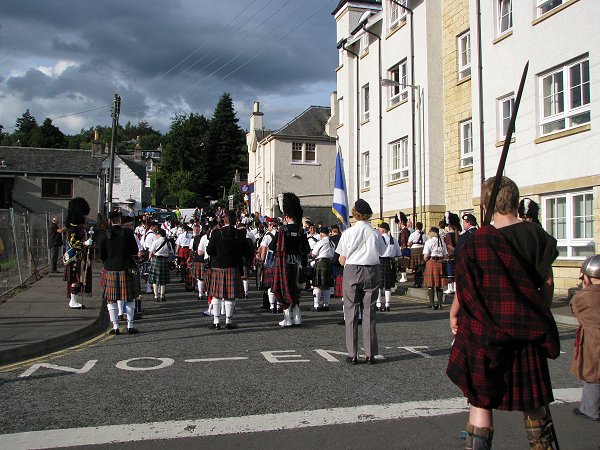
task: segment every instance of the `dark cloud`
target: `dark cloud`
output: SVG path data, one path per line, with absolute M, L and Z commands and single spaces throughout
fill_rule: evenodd
M 244 2 L 229 0 L 214 2 L 148 0 L 140 1 L 102 0 L 94 2 L 63 0 L 48 2 L 22 0 L 2 6 L 0 50 L 6 60 L 0 67 L 0 96 L 11 98 L 11 108 L 0 110 L 0 123 L 12 123 L 28 107 L 38 119 L 81 103 L 81 111 L 110 102 L 117 91 L 123 99 L 122 114 L 129 114 L 131 120 L 147 120 L 154 127 L 166 127 L 175 112 L 189 108 L 209 116 L 222 92 L 230 92 L 235 103 L 244 114 L 250 110 L 254 99 L 268 98 L 273 111 L 283 111 L 272 118 L 274 128 L 283 124 L 310 105 L 293 103 L 314 96 L 310 104 L 328 104 L 328 90 L 334 90 L 337 53 L 335 46 L 335 22 L 330 13 L 338 2 L 319 0 L 259 0 Z M 103 112 L 86 114 L 90 126 L 94 125 Z M 240 126 L 247 126 L 247 118 L 240 115 Z M 309 17 L 325 5 L 317 15 Z

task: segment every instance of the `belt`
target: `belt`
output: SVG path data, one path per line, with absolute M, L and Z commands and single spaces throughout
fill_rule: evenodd
M 323 261 L 323 260 L 328 261 L 332 259 L 330 258 L 320 258 L 315 260 L 316 262 Z
M 167 258 L 167 256 L 154 255 L 158 258 Z
M 434 260 L 436 261 L 439 260 L 443 260 L 443 257 L 440 257 L 434 256 L 429 259 Z

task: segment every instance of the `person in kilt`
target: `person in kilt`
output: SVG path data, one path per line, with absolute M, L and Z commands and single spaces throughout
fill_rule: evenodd
M 133 267 L 138 269 L 134 270 L 136 282 L 138 290 L 138 294 L 135 300 L 135 313 L 134 318 L 137 319 L 142 318 L 143 314 L 141 288 L 141 276 L 143 267 L 143 263 L 141 261 L 141 257 L 143 254 L 143 247 L 133 227 L 134 223 L 134 218 L 130 216 L 122 216 L 121 221 L 122 226 L 132 231 L 138 248 L 138 253 L 134 260 L 135 263 Z
M 188 264 L 190 268 L 190 274 L 198 288 L 198 296 L 201 301 L 205 298 L 205 293 L 203 277 L 204 275 L 204 259 L 205 247 L 200 249 L 200 244 L 208 229 L 208 225 L 201 226 L 197 224 L 193 226 L 193 237 L 190 243 L 190 254 L 188 260 Z
M 89 255 L 89 248 L 94 241 L 89 237 L 85 227 L 86 217 L 90 211 L 90 207 L 87 201 L 81 197 L 77 197 L 69 201 L 65 224 L 66 232 L 65 253 L 63 260 L 65 268 L 64 275 L 64 279 L 67 283 L 67 298 L 69 301 L 69 308 L 74 309 L 84 309 L 85 307 L 82 302 L 84 292 L 90 296 L 92 291 L 91 272 L 91 261 Z
M 170 283 L 170 276 L 169 257 L 174 253 L 170 243 L 166 236 L 166 232 L 162 227 L 157 230 L 158 238 L 151 243 L 150 250 L 150 267 L 148 275 L 148 282 L 153 286 L 154 302 L 165 301 L 166 284 Z
M 98 242 L 99 256 L 103 263 L 102 289 L 103 297 L 106 302 L 110 320 L 114 324 L 110 334 L 120 335 L 118 320 L 118 303 L 124 304 L 127 317 L 127 331 L 130 335 L 138 332 L 133 326 L 135 311 L 135 299 L 139 293 L 139 284 L 135 274 L 130 269 L 137 266 L 133 258 L 138 254 L 139 249 L 132 230 L 125 228 L 121 226 L 121 212 L 110 212 L 109 217 L 111 224 L 110 228 L 100 235 Z
M 401 257 L 401 251 L 397 241 L 390 234 L 390 229 L 389 224 L 385 222 L 381 222 L 378 226 L 378 230 L 381 235 L 382 241 L 385 247 L 385 251 L 380 255 L 379 259 L 380 289 L 376 304 L 377 309 L 381 312 L 386 311 L 390 311 L 390 305 L 392 288 L 395 288 L 397 277 L 397 269 L 396 258 Z M 382 293 L 385 299 L 385 304 L 383 307 L 381 301 Z
M 212 298 L 208 292 L 211 280 L 212 269 L 211 268 L 211 259 L 206 250 L 213 231 L 220 227 L 217 221 L 213 219 L 208 224 L 208 230 L 200 240 L 198 252 L 200 252 L 204 255 L 203 276 L 203 285 L 198 287 L 205 293 L 204 297 L 208 303 L 208 308 L 202 313 L 206 316 L 212 316 Z
M 331 293 L 330 288 L 334 285 L 332 275 L 332 259 L 335 253 L 335 245 L 330 241 L 329 234 L 329 229 L 326 227 L 320 227 L 318 231 L 320 238 L 313 247 L 311 252 L 311 256 L 315 261 L 315 267 L 313 279 L 313 292 L 314 302 L 313 311 L 329 311 L 329 302 Z M 322 306 L 320 306 L 321 295 L 323 300 Z
M 213 323 L 208 328 L 215 329 L 220 329 L 220 318 L 222 302 L 225 307 L 225 329 L 234 329 L 238 327 L 232 321 L 236 299 L 245 297 L 241 278 L 242 258 L 251 256 L 251 249 L 244 234 L 240 233 L 235 227 L 236 216 L 235 211 L 232 210 L 222 216 L 224 224 L 220 229 L 213 230 L 206 251 L 210 255 L 212 271 L 209 289 L 209 294 L 212 298 Z
M 462 390 L 470 405 L 467 442 L 466 448 L 491 449 L 493 434 L 493 410 L 522 411 L 529 443 L 532 449 L 557 449 L 558 445 L 548 405 L 554 400 L 548 366 L 548 358 L 556 358 L 561 351 L 557 327 L 550 309 L 554 289 L 552 263 L 558 255 L 556 240 L 535 223 L 520 221 L 517 216 L 519 189 L 512 179 L 502 177 L 492 220 L 493 225 L 481 227 L 466 240 L 456 258 L 457 296 L 460 308 L 452 308 L 450 316 L 450 327 L 455 336 L 446 372 L 451 381 Z M 482 192 L 482 205 L 489 205 L 494 178 L 484 181 Z
M 444 292 L 443 291 L 447 283 L 447 278 L 444 278 L 444 263 L 448 254 L 446 244 L 439 236 L 439 229 L 436 227 L 431 227 L 430 231 L 427 236 L 428 238 L 423 247 L 423 257 L 425 262 L 425 266 L 423 284 L 428 290 L 428 296 L 431 309 L 442 309 Z M 437 306 L 435 303 L 435 298 L 437 298 Z
M 248 246 L 250 250 L 248 254 L 242 257 L 242 261 L 241 276 L 244 294 L 244 298 L 248 298 L 249 284 L 249 279 L 251 275 L 252 271 L 254 242 L 250 236 L 251 234 L 247 228 L 245 223 L 239 222 L 237 226 L 239 234 L 243 236 L 246 240 Z
M 301 312 L 299 304 L 301 295 L 303 267 L 307 266 L 307 256 L 310 250 L 306 235 L 301 227 L 303 211 L 298 197 L 292 193 L 283 193 L 280 198 L 280 207 L 283 212 L 285 224 L 278 230 L 277 239 L 272 241 L 269 245 L 269 249 L 275 252 L 275 264 L 272 290 L 277 301 L 283 305 L 284 319 L 278 324 L 284 327 L 301 326 Z
M 273 283 L 274 263 L 275 261 L 274 252 L 268 248 L 272 241 L 277 239 L 278 225 L 278 220 L 268 217 L 266 219 L 268 230 L 262 239 L 259 246 L 259 250 L 261 261 L 261 283 L 262 287 L 267 293 L 269 304 L 270 312 L 274 314 L 278 312 L 278 306 L 274 295 L 272 291 Z

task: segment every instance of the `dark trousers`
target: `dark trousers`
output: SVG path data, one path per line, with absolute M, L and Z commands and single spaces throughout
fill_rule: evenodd
M 60 252 L 59 251 L 61 247 L 58 246 L 54 246 L 50 248 L 51 271 L 56 272 L 57 270 L 58 257 Z

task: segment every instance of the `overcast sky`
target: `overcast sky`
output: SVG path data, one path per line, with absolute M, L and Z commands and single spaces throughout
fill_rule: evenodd
M 0 12 L 0 122 L 8 132 L 13 132 L 16 119 L 29 109 L 40 125 L 47 116 L 67 135 L 98 125 L 111 126 L 110 108 L 115 92 L 122 97 L 120 123 L 145 121 L 162 132 L 167 132 L 174 113 L 192 111 L 210 117 L 222 92 L 229 92 L 234 102 L 241 128 L 246 129 L 254 100 L 260 101 L 266 128 L 277 129 L 312 105 L 329 106 L 329 94 L 335 90 L 335 68 L 337 64 L 335 21 L 331 14 L 338 0 L 57 0 L 20 0 L 4 2 Z M 58 117 L 92 109 L 96 110 L 63 118 Z

